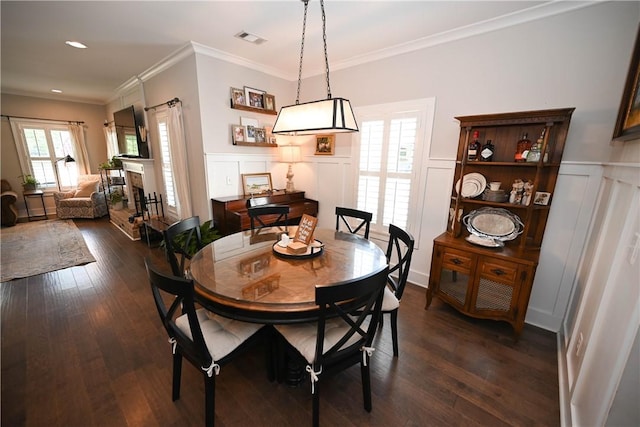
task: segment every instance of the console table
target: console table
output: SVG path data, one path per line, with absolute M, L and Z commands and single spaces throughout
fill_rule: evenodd
M 280 191 L 274 191 L 270 194 L 257 195 L 253 197 L 247 196 L 234 196 L 215 198 L 211 199 L 214 223 L 222 236 L 250 229 L 250 220 L 247 210 L 247 206 L 253 201 L 260 205 L 268 204 L 283 205 L 288 205 L 290 208 L 288 219 L 291 225 L 298 223 L 303 214 L 317 216 L 318 212 L 318 201 L 305 198 L 303 191 L 290 192 Z

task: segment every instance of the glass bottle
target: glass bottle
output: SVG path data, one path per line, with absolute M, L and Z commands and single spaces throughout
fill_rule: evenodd
M 528 134 L 525 132 L 522 137 L 517 143 L 517 150 L 514 158 L 515 162 L 526 162 L 528 152 L 531 148 L 531 142 L 528 138 Z
M 469 143 L 467 156 L 467 160 L 470 161 L 476 161 L 478 160 L 478 156 L 481 149 L 481 145 L 479 141 L 479 131 L 475 130 L 473 134 L 473 141 Z
M 483 161 L 492 161 L 495 147 L 492 143 L 492 140 L 487 140 L 480 151 L 480 160 Z
M 547 128 L 543 128 L 542 132 L 536 142 L 531 148 L 526 158 L 526 162 L 537 162 L 540 160 L 542 153 L 541 154 L 542 147 L 544 143 L 544 136 Z M 546 154 L 545 152 L 545 156 L 547 156 Z

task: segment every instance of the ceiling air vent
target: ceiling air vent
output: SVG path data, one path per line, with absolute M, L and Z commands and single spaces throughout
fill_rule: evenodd
M 235 37 L 253 44 L 262 44 L 262 43 L 267 41 L 267 40 L 259 36 L 243 31 L 241 31 L 235 35 Z

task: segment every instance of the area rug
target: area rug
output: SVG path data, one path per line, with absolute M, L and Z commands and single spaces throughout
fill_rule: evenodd
M 0 282 L 36 275 L 96 261 L 87 247 L 81 233 L 72 220 L 47 220 L 27 223 L 19 223 L 13 227 L 1 228 L 0 233 Z

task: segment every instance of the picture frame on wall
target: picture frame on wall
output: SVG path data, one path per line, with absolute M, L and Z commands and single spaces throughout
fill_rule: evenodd
M 251 174 L 242 174 L 243 190 L 245 196 L 266 193 L 272 191 L 272 182 L 270 173 L 255 173 Z
M 639 27 L 633 51 L 619 110 L 613 135 L 613 141 L 626 141 L 634 139 L 640 139 L 640 27 Z
M 255 129 L 258 128 L 259 124 L 258 120 L 253 118 L 247 117 L 240 117 L 240 123 L 245 129 L 245 142 L 255 142 Z
M 255 142 L 258 143 L 265 143 L 265 129 L 263 128 L 255 128 Z
M 244 88 L 247 105 L 256 108 L 264 108 L 264 101 L 263 97 L 266 92 L 261 90 L 245 86 Z
M 246 100 L 245 93 L 244 89 L 236 88 L 231 87 L 231 98 L 232 106 L 242 105 L 245 106 L 246 104 Z
M 275 100 L 275 96 L 270 94 L 265 94 L 263 95 L 264 105 L 264 109 L 271 111 L 275 111 L 276 109 Z
M 232 125 L 232 141 L 235 146 L 238 142 L 246 142 L 245 129 L 243 126 L 239 125 Z
M 335 134 L 329 134 L 327 135 L 316 135 L 316 148 L 315 155 L 333 155 L 335 148 Z

